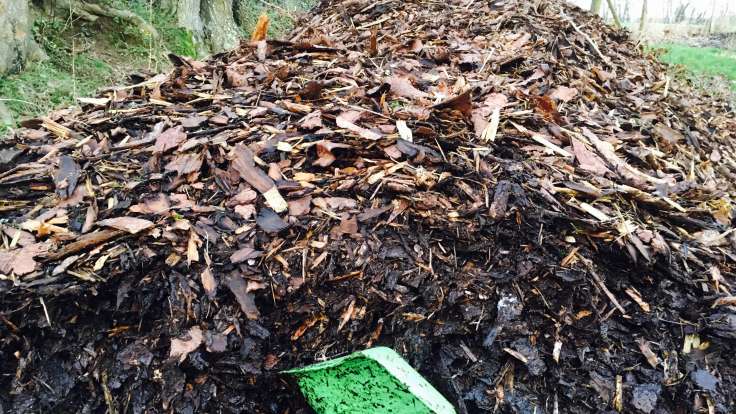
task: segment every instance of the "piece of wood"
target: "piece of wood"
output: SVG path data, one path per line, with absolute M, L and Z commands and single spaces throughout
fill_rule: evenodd
M 43 262 L 47 262 L 59 260 L 67 256 L 77 253 L 90 247 L 96 246 L 128 233 L 115 229 L 106 229 L 100 231 L 86 234 L 81 236 L 74 242 L 65 245 L 60 249 L 53 251 L 51 251 L 39 257 Z

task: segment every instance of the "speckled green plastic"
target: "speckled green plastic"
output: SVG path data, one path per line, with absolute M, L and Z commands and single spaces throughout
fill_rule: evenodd
M 313 409 L 319 414 L 376 414 L 381 413 L 404 414 L 456 414 L 455 409 L 437 390 L 408 364 L 403 358 L 390 348 L 376 347 L 324 362 L 284 372 L 296 377 L 303 394 Z

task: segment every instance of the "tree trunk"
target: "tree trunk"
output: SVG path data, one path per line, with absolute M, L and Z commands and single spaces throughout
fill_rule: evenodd
M 24 66 L 27 61 L 43 58 L 45 56 L 43 52 L 33 39 L 32 30 L 32 21 L 29 13 L 28 0 L 0 0 L 0 75 L 20 71 Z
M 600 15 L 601 10 L 602 0 L 592 0 L 590 10 L 593 13 L 597 15 Z
M 203 21 L 200 15 L 201 9 L 201 0 L 168 0 L 168 5 L 165 6 L 174 17 L 177 25 L 179 27 L 189 31 L 198 55 L 203 56 L 210 53 L 209 46 L 206 41 Z
M 233 0 L 202 0 L 201 13 L 202 22 L 204 23 L 204 29 L 211 52 L 217 52 L 234 48 L 238 46 L 240 37 L 240 32 L 234 20 L 233 13 Z
M 642 9 L 640 21 L 639 28 L 640 37 L 643 37 L 646 26 L 647 16 L 647 0 L 643 0 L 643 4 Z
M 612 0 L 607 0 L 608 7 L 611 13 L 616 26 L 621 29 L 623 26 L 614 5 L 613 4 Z

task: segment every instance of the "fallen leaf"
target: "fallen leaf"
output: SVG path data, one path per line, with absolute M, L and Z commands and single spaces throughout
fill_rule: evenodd
M 235 296 L 242 310 L 248 319 L 253 320 L 259 319 L 260 314 L 256 306 L 253 293 L 248 291 L 246 281 L 243 277 L 238 274 L 232 274 L 226 278 L 226 285 Z
M 199 127 L 203 122 L 207 121 L 207 117 L 199 115 L 193 115 L 186 118 L 180 119 L 180 125 L 186 128 L 190 129 Z
M 468 118 L 472 118 L 472 107 L 471 92 L 472 91 L 468 90 L 457 96 L 448 99 L 433 106 L 432 109 L 435 110 L 443 110 L 448 109 L 457 111 L 461 113 L 464 117 Z
M 553 99 L 564 102 L 568 102 L 573 99 L 578 95 L 578 90 L 575 88 L 571 88 L 564 86 L 558 86 L 550 93 L 550 97 Z
M 168 197 L 162 193 L 154 194 L 142 197 L 143 202 L 132 206 L 128 209 L 132 212 L 143 214 L 162 214 L 168 212 L 171 207 Z
M 165 167 L 165 170 L 175 172 L 179 175 L 186 175 L 201 169 L 203 161 L 203 158 L 201 154 L 183 154 L 175 156 Z
M 97 219 L 98 215 L 98 209 L 97 205 L 96 200 L 93 200 L 87 209 L 84 223 L 81 230 L 82 233 L 86 233 L 90 231 Z
M 256 213 L 256 209 L 254 205 L 252 204 L 249 204 L 245 205 L 236 205 L 234 208 L 234 212 L 242 217 L 243 219 L 248 220 L 252 218 Z
M 69 198 L 74 192 L 77 186 L 77 183 L 81 173 L 79 166 L 72 157 L 64 155 L 59 158 L 59 168 L 54 178 L 54 182 L 56 189 L 56 193 L 63 198 Z
M 260 228 L 268 233 L 277 233 L 289 227 L 288 223 L 287 223 L 276 213 L 272 210 L 267 208 L 263 208 L 259 213 L 256 218 L 256 223 Z
M 357 234 L 359 230 L 357 218 L 353 216 L 354 217 L 348 218 L 342 218 L 339 224 L 333 227 L 330 233 L 331 239 L 339 239 L 341 235 L 346 234 L 352 235 L 353 234 Z
M 347 144 L 334 143 L 329 141 L 323 140 L 315 142 L 315 146 L 318 158 L 314 162 L 313 164 L 323 167 L 327 167 L 331 165 L 336 159 L 336 158 L 332 151 L 339 148 L 344 149 L 352 148 Z
M 189 354 L 197 349 L 203 342 L 204 337 L 201 328 L 195 326 L 191 328 L 185 336 L 178 338 L 171 339 L 170 353 L 169 358 L 178 358 L 179 362 L 183 362 Z
M 574 155 L 579 164 L 580 168 L 586 171 L 602 176 L 607 174 L 611 174 L 611 172 L 607 167 L 604 161 L 585 146 L 585 144 L 574 138 L 571 139 Z
M 300 127 L 306 130 L 314 130 L 323 127 L 322 119 L 322 115 L 321 111 L 317 110 L 310 113 L 303 117 L 298 123 Z
M 230 259 L 231 263 L 235 264 L 243 262 L 247 260 L 259 257 L 263 254 L 263 252 L 249 247 L 245 247 L 236 251 L 231 254 Z
M 214 299 L 217 287 L 217 282 L 210 268 L 211 267 L 206 267 L 204 271 L 200 275 L 202 285 L 207 295 L 210 299 Z
M 153 146 L 153 153 L 164 153 L 172 149 L 177 147 L 186 140 L 187 136 L 183 129 L 184 127 L 180 125 L 166 130 L 156 138 L 155 144 Z
M 36 243 L 18 249 L 8 250 L 0 250 L 0 273 L 8 275 L 12 273 L 17 276 L 21 276 L 32 272 L 36 269 L 37 263 L 33 258 L 46 252 L 49 246 L 44 243 Z
M 559 125 L 563 124 L 563 119 L 560 113 L 558 112 L 556 103 L 548 96 L 531 96 L 531 100 L 533 104 L 535 109 L 546 121 L 555 123 Z
M 341 197 L 326 197 L 328 198 L 317 197 L 312 200 L 314 205 L 325 210 L 331 210 L 352 209 L 357 207 L 357 201 L 353 199 Z
M 645 357 L 652 368 L 656 369 L 659 364 L 659 358 L 652 352 L 648 342 L 644 338 L 639 338 L 637 341 L 640 350 Z
M 118 217 L 98 221 L 96 225 L 107 227 L 109 227 L 127 232 L 132 234 L 136 234 L 144 230 L 150 229 L 154 226 L 153 222 L 143 219 L 131 217 Z
M 199 262 L 199 253 L 198 248 L 201 243 L 199 236 L 194 231 L 190 230 L 189 233 L 189 237 L 187 245 L 187 262 L 189 266 L 193 262 Z
M 313 80 L 308 82 L 302 89 L 299 93 L 299 97 L 303 100 L 318 100 L 321 95 L 323 87 L 321 83 Z
M 414 86 L 408 78 L 397 76 L 391 76 L 384 81 L 390 85 L 390 90 L 393 94 L 397 96 L 404 97 L 412 99 L 425 98 L 429 96 L 426 92 L 421 91 L 414 87 Z
M 339 325 L 338 326 L 337 331 L 338 333 L 351 318 L 353 313 L 356 301 L 354 297 L 341 316 Z
M 309 213 L 312 198 L 310 196 L 306 196 L 295 200 L 288 200 L 289 211 L 289 215 L 292 216 L 298 217 Z
M 355 133 L 364 138 L 373 141 L 378 140 L 382 138 L 382 134 L 373 131 L 359 126 L 354 123 L 352 114 L 357 111 L 347 111 L 349 112 L 344 112 L 337 116 L 336 123 L 339 128 L 343 128 Z

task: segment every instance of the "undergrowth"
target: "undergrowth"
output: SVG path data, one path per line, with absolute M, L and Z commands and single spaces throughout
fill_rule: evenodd
M 102 86 L 119 83 L 127 73 L 139 69 L 155 72 L 165 71 L 169 65 L 167 54 L 171 52 L 183 56 L 197 57 L 198 52 L 191 32 L 185 28 L 177 27 L 174 18 L 145 0 L 112 0 L 112 6 L 130 9 L 153 24 L 160 36 L 155 40 L 127 22 L 100 18 L 95 24 L 58 18 L 38 17 L 34 23 L 34 37 L 49 58 L 41 62 L 33 63 L 21 73 L 7 76 L 0 76 L 0 137 L 24 118 L 37 116 L 58 108 L 73 105 L 76 97 L 91 96 Z M 269 34 L 274 37 L 280 36 L 292 27 L 293 21 L 291 17 L 313 5 L 316 0 L 275 0 L 271 2 L 256 0 L 241 0 L 244 4 L 245 14 L 239 17 L 244 37 L 248 37 L 258 18 L 264 12 L 270 16 Z

